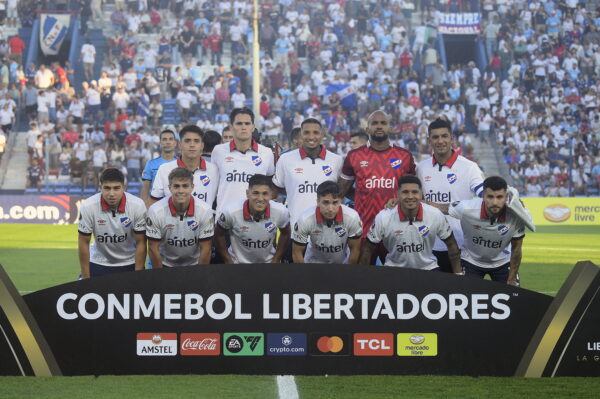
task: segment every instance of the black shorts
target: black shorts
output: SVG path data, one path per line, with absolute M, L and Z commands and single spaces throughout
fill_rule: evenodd
M 111 274 L 125 272 L 135 271 L 135 264 L 128 265 L 122 266 L 105 266 L 97 264 L 90 262 L 89 266 L 90 270 L 90 277 L 96 277 Z

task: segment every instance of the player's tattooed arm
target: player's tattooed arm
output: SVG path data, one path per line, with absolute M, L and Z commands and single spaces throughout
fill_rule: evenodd
M 91 235 L 83 234 L 79 233 L 78 244 L 78 252 L 81 270 L 82 279 L 86 279 L 90 277 L 90 265 L 89 267 L 90 259 L 90 252 L 89 248 L 91 239 Z
M 153 269 L 161 269 L 163 266 L 162 262 L 162 258 L 159 250 L 161 242 L 160 240 L 155 240 L 149 239 L 148 242 L 149 255 L 152 265 Z
M 338 180 L 338 184 L 340 187 L 343 196 L 347 196 L 348 193 L 354 182 L 354 180 L 350 180 L 340 177 Z
M 517 277 L 522 258 L 522 250 L 523 236 L 518 238 L 513 238 L 511 241 L 511 246 L 510 269 L 507 284 L 515 286 L 518 286 L 519 284 Z
M 449 237 L 443 240 L 446 245 L 448 249 L 448 254 L 453 271 L 454 275 L 464 275 L 461 265 L 460 256 L 460 250 L 456 241 L 452 233 Z
M 371 260 L 372 254 L 375 248 L 375 244 L 374 244 L 367 239 L 365 239 L 365 240 L 359 260 L 359 264 L 366 265 L 371 265 Z
M 353 239 L 348 239 L 348 246 L 350 250 L 350 254 L 348 260 L 348 264 L 357 264 L 359 263 L 360 251 L 360 246 L 361 242 L 360 238 L 351 238 Z

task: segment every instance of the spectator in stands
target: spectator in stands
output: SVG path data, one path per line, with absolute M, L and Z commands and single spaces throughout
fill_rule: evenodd
M 89 81 L 93 79 L 93 68 L 95 63 L 96 55 L 96 48 L 88 38 L 85 43 L 81 48 L 79 60 L 83 62 L 85 79 Z
M 34 158 L 30 164 L 32 165 L 27 168 L 27 175 L 26 188 L 30 188 L 35 187 L 40 191 L 42 186 L 42 182 L 44 173 L 37 158 Z
M 125 154 L 126 158 L 128 177 L 130 182 L 138 182 L 140 178 L 140 170 L 141 166 L 142 154 L 139 148 L 139 142 L 134 140 L 129 144 L 128 149 Z

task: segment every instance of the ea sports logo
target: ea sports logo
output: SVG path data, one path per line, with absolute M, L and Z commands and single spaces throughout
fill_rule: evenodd
M 390 160 L 390 166 L 394 169 L 395 169 L 399 168 L 402 164 L 402 160 L 394 158 L 393 158 L 391 159 Z
M 262 158 L 261 160 L 260 156 L 253 156 L 251 157 L 252 163 L 256 166 L 260 166 L 262 163 Z
M 344 342 L 340 337 L 336 336 L 328 337 L 330 336 L 323 336 L 318 339 L 317 344 L 317 349 L 322 353 L 339 353 L 344 347 Z
M 499 225 L 497 229 L 500 235 L 502 236 L 506 235 L 509 230 L 509 228 L 505 225 Z
M 276 230 L 276 226 L 271 222 L 267 222 L 265 225 L 265 228 L 268 233 L 271 233 Z
M 449 183 L 449 184 L 453 184 L 457 181 L 457 177 L 456 174 L 452 173 L 448 173 L 450 174 L 447 174 L 447 179 Z
M 429 233 L 430 230 L 429 230 L 428 226 L 423 225 L 423 226 L 418 227 L 418 231 L 419 233 L 422 237 L 426 237 Z
M 560 204 L 554 204 L 546 207 L 543 212 L 545 219 L 551 222 L 556 223 L 561 223 L 566 221 L 570 218 L 571 214 L 571 210 L 567 206 Z
M 330 176 L 332 173 L 332 168 L 329 166 L 325 165 L 321 167 L 323 171 L 326 176 Z
M 210 182 L 210 178 L 207 176 L 204 175 L 200 176 L 200 181 L 203 186 L 207 186 Z
M 244 344 L 243 341 L 240 336 L 235 335 L 231 335 L 233 336 L 228 337 L 225 343 L 225 345 L 228 351 L 232 353 L 236 353 L 240 352 L 243 348 Z
M 130 218 L 128 217 L 122 217 L 121 219 L 120 217 L 120 222 L 127 228 L 131 226 L 132 222 Z

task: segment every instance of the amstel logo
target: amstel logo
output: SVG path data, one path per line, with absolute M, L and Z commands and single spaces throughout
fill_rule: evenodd
M 567 221 L 571 216 L 571 210 L 567 206 L 560 204 L 554 204 L 548 206 L 544 209 L 543 214 L 546 220 L 555 223 L 561 223 Z

